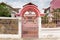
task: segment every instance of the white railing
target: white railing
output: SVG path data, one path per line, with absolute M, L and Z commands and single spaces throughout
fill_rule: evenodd
M 41 38 L 44 38 L 50 35 L 54 36 L 54 37 L 60 38 L 60 27 L 54 27 L 55 28 L 51 27 L 50 29 L 48 26 L 46 29 L 45 27 L 42 27 L 42 25 L 41 26 L 40 36 Z M 60 19 L 57 19 L 57 20 L 60 20 Z M 46 19 L 47 21 L 48 19 Z M 54 18 L 53 20 L 55 20 Z M 57 25 L 57 24 L 54 24 Z M 47 24 L 49 24 L 47 23 Z M 42 21 L 42 20 L 41 21 Z M 42 23 L 41 23 L 42 24 Z

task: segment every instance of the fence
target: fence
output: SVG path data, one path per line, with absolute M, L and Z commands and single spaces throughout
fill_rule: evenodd
M 41 24 L 42 22 L 42 28 L 59 28 L 60 26 L 60 19 L 53 19 L 52 22 L 48 22 L 48 17 L 45 21 L 45 19 L 42 19 Z
M 21 38 L 21 34 L 22 36 L 21 31 L 22 31 L 21 24 L 21 17 L 0 17 L 0 38 Z M 58 28 L 45 28 L 41 26 L 42 24 L 41 23 L 41 19 L 39 19 L 38 25 L 39 23 L 38 27 L 39 26 L 38 30 L 39 34 L 38 33 L 39 37 L 43 37 L 49 35 L 53 35 L 54 36 L 55 34 L 56 38 L 60 33 L 60 28 L 56 29 Z M 40 24 L 41 24 L 41 25 L 40 26 Z M 60 36 L 59 35 L 59 37 L 60 37 Z
M 0 38 L 17 38 L 21 36 L 20 34 L 22 34 L 19 32 L 22 32 L 18 30 L 22 28 L 19 27 L 22 26 L 20 24 L 20 20 L 19 19 L 21 18 L 16 17 L 0 17 Z M 19 25 L 20 25 L 21 26 L 19 26 Z

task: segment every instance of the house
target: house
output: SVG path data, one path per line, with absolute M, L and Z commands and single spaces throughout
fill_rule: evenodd
M 60 25 L 60 0 L 52 0 L 50 3 L 50 7 L 44 9 L 44 13 L 48 14 L 46 13 L 51 14 L 54 16 L 53 19 L 54 24 L 55 22 L 56 27 L 59 27 Z
M 49 13 L 53 11 L 55 9 L 56 9 L 60 8 L 60 0 L 52 0 L 50 3 L 50 7 L 44 9 L 44 13 L 47 13 L 49 9 Z
M 8 8 L 9 9 L 12 17 L 15 17 L 15 14 L 19 12 L 20 8 L 14 8 L 7 4 L 3 2 L 1 2 L 0 5 L 5 5 L 7 9 Z
M 50 3 L 50 8 L 51 10 L 54 9 L 60 8 L 60 0 L 52 0 Z
M 44 13 L 50 13 L 50 7 L 46 8 L 44 8 Z

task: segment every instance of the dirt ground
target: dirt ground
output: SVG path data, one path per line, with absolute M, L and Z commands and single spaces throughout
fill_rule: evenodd
M 37 39 L 35 38 L 36 39 L 31 38 L 33 39 L 29 38 L 20 39 L 16 38 L 0 38 L 0 40 L 60 40 L 60 38 L 43 38 Z

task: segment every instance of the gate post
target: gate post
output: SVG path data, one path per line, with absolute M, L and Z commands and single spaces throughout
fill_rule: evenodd
M 42 37 L 41 36 L 41 17 L 39 15 L 38 20 L 38 38 Z
M 20 20 L 18 20 L 19 24 L 18 22 L 19 29 L 18 27 L 19 30 L 18 32 L 20 39 L 22 36 L 22 21 L 21 23 L 22 17 L 17 18 Z

